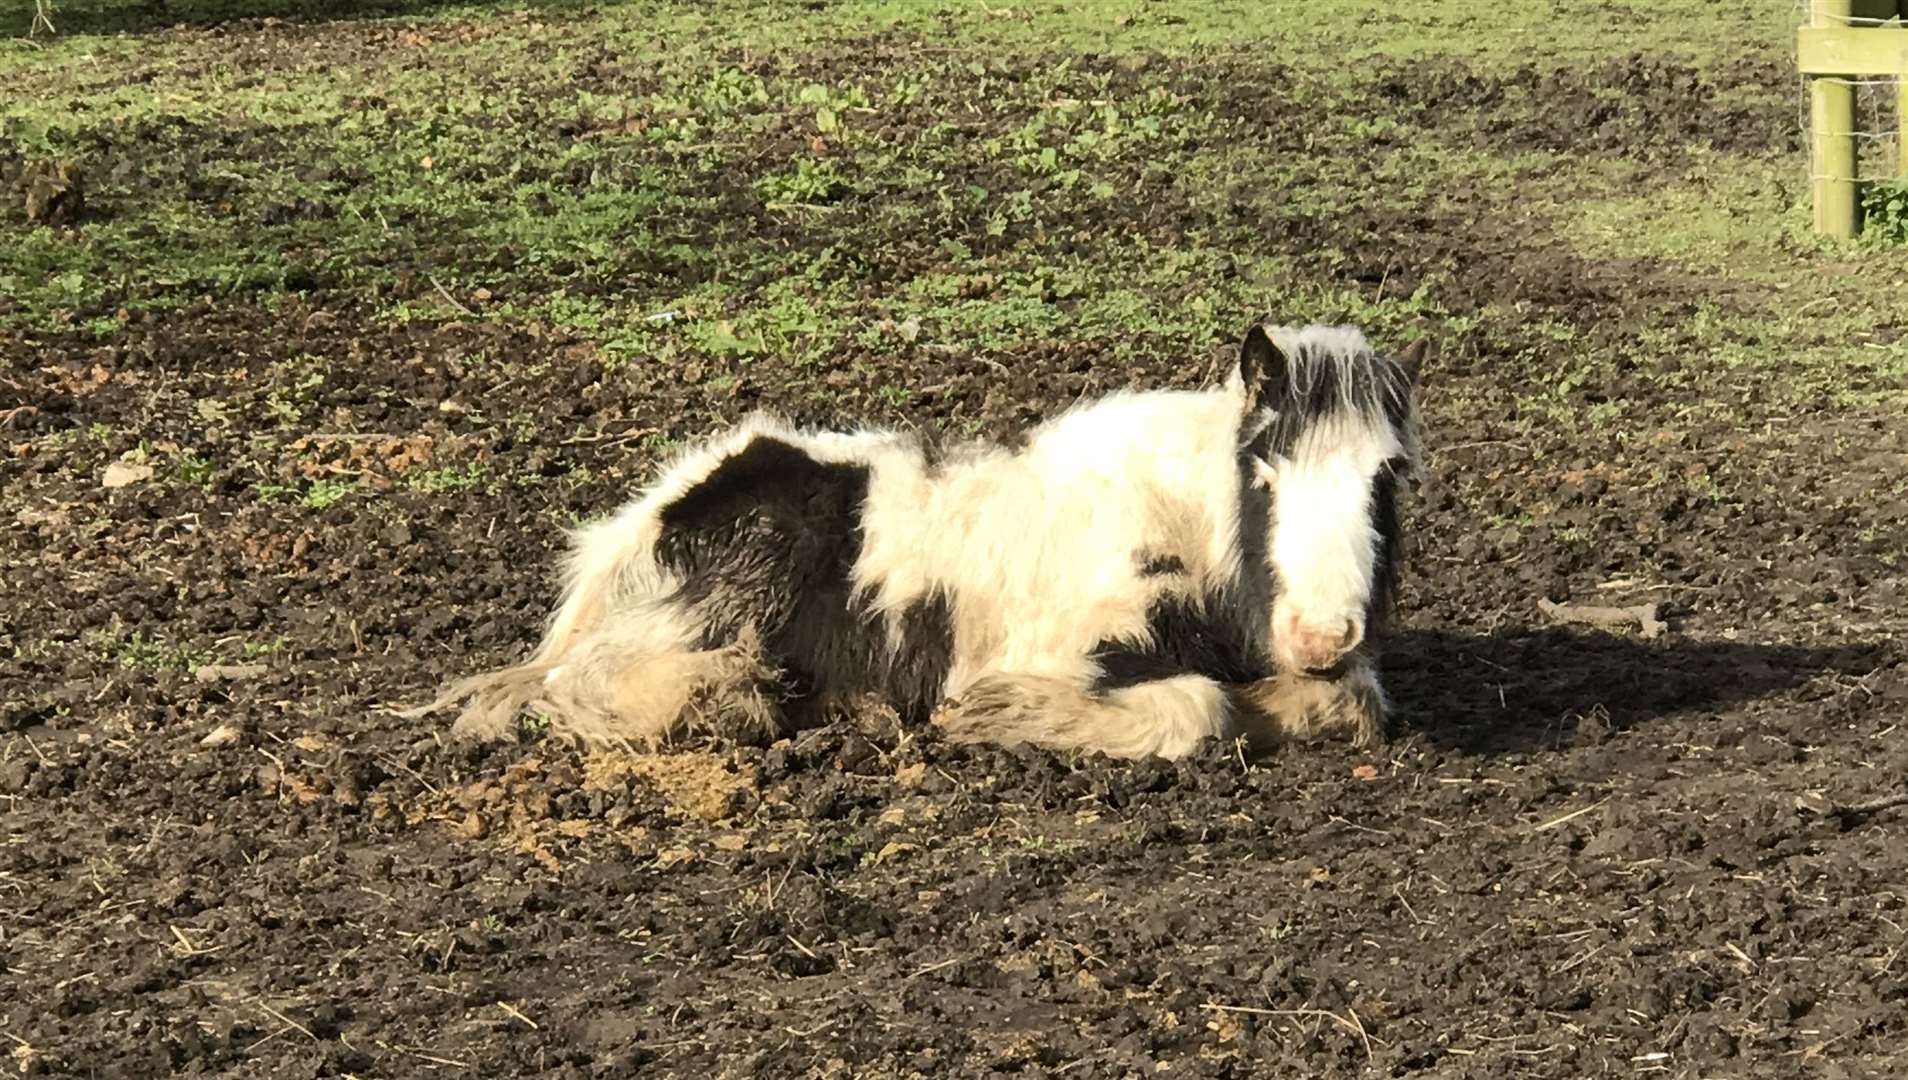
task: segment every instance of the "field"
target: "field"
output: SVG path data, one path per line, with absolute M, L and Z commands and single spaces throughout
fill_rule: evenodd
M 261 3 L 66 1 L 29 41 L 30 4 L 0 16 L 0 567 L 0 1071 L 29 1076 L 659 1076 L 1894 1077 L 1908 1072 L 1908 807 L 1896 807 L 1908 762 L 1908 249 L 1813 238 L 1789 3 L 1577 0 L 1556 4 L 1021 0 L 483 5 Z M 586 754 L 524 730 L 514 746 L 449 744 L 444 721 L 394 718 L 451 677 L 522 656 L 551 604 L 561 528 L 611 511 L 673 447 L 763 406 L 811 423 L 867 421 L 994 437 L 1116 387 L 1201 384 L 1250 320 L 1357 322 L 1387 349 L 1427 334 L 1428 484 L 1410 499 L 1401 628 L 1384 664 L 1404 727 L 1376 753 L 1327 742 L 1252 760 L 1225 744 L 1177 766 L 954 747 L 872 716 L 768 746 Z M 1661 606 L 1666 633 L 1556 624 L 1539 603 Z

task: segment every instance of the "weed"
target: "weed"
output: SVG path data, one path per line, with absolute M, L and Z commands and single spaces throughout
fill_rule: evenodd
M 1908 245 L 1908 179 L 1868 184 L 1862 192 L 1863 240 L 1882 245 Z
M 324 510 L 341 501 L 357 489 L 356 483 L 325 479 L 313 480 L 301 499 L 304 506 L 313 510 Z
M 253 485 L 253 494 L 259 501 L 268 503 L 286 499 L 295 499 L 300 505 L 312 510 L 324 510 L 340 502 L 358 489 L 357 483 L 321 477 L 302 489 L 294 485 L 264 482 Z
M 202 487 L 209 486 L 212 482 L 216 473 L 216 468 L 211 462 L 195 455 L 188 454 L 178 457 L 173 464 L 173 471 L 176 478 L 183 484 Z
M 1712 504 L 1719 504 L 1732 500 L 1729 495 L 1712 475 L 1706 471 L 1687 477 L 1687 486 L 1690 493 L 1696 497 Z
M 1289 937 L 1299 929 L 1298 923 L 1290 919 L 1281 917 L 1276 923 L 1268 924 L 1260 924 L 1259 929 L 1262 938 L 1275 942 L 1280 942 Z
M 124 669 L 149 672 L 176 670 L 192 670 L 207 662 L 204 653 L 189 645 L 168 643 L 140 632 L 126 634 L 120 621 L 116 616 L 110 628 L 90 630 L 85 636 L 86 643 L 98 655 Z
M 246 659 L 253 659 L 280 654 L 289 646 L 289 638 L 281 635 L 264 642 L 246 641 L 241 646 L 241 655 Z
M 266 397 L 267 412 L 278 421 L 282 427 L 297 427 L 304 421 L 307 411 L 316 400 L 316 391 L 326 382 L 320 357 L 302 356 L 280 364 L 273 365 L 271 369 L 273 384 Z
M 427 471 L 412 474 L 406 478 L 406 484 L 411 490 L 429 494 L 439 494 L 476 488 L 486 485 L 491 478 L 487 464 L 481 461 L 473 461 L 458 465 L 450 465 Z
M 792 170 L 768 175 L 758 181 L 756 187 L 763 199 L 771 205 L 808 204 L 829 202 L 848 190 L 848 183 L 830 164 L 805 158 L 796 161 Z

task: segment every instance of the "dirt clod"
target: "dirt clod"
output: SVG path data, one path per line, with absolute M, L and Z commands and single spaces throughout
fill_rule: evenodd
M 71 223 L 83 213 L 85 208 L 85 175 L 75 163 L 67 161 L 37 161 L 28 164 L 22 171 L 18 182 L 24 199 L 24 213 L 28 223 L 55 226 Z

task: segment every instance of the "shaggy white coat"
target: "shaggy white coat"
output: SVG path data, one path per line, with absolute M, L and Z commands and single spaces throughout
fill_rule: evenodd
M 1181 756 L 1205 739 L 1252 723 L 1290 731 L 1337 719 L 1363 729 L 1384 704 L 1369 664 L 1356 664 L 1334 684 L 1272 683 L 1249 692 L 1189 673 L 1096 693 L 1095 647 L 1110 640 L 1147 645 L 1150 612 L 1163 595 L 1202 599 L 1255 650 L 1291 673 L 1305 642 L 1362 633 L 1381 540 L 1371 521 L 1370 478 L 1388 462 L 1417 455 L 1415 433 L 1374 421 L 1379 412 L 1356 400 L 1311 426 L 1285 456 L 1242 459 L 1241 439 L 1275 418 L 1252 415 L 1257 395 L 1235 371 L 1224 386 L 1206 391 L 1118 392 L 1039 425 L 1020 450 L 970 445 L 931 465 L 916 438 L 895 432 L 805 432 L 762 414 L 670 461 L 653 485 L 609 519 L 575 531 L 560 604 L 536 653 L 522 665 L 465 680 L 414 714 L 464 699 L 461 733 L 497 734 L 527 708 L 548 713 L 555 728 L 594 742 L 655 742 L 698 720 L 720 727 L 723 709 L 773 730 L 775 657 L 761 655 L 753 639 L 705 649 L 696 612 L 675 600 L 683 583 L 656 559 L 662 512 L 758 437 L 781 439 L 819 462 L 864 465 L 869 477 L 852 585 L 900 649 L 899 615 L 938 593 L 949 601 L 953 639 L 937 721 L 958 738 L 1101 750 L 1118 756 Z M 1271 332 L 1287 355 L 1302 346 L 1337 354 L 1369 348 L 1356 330 L 1317 327 Z M 1165 575 L 1141 570 L 1146 554 L 1170 553 L 1181 569 Z

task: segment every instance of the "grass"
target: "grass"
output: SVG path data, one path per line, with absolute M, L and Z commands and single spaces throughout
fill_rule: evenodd
M 291 501 L 313 511 L 322 511 L 336 505 L 360 490 L 355 483 L 320 477 L 303 485 L 264 483 L 255 485 L 253 491 L 257 498 L 264 502 Z
M 1908 176 L 1895 181 L 1876 183 L 1867 186 L 1862 193 L 1863 227 L 1863 239 L 1875 244 L 1900 246 L 1908 244 Z
M 1512 62 L 1538 52 L 1573 60 L 1641 47 L 1706 58 L 1728 49 L 1737 39 L 1770 40 L 1793 30 L 1795 14 L 1784 5 L 1752 5 L 1720 13 L 1710 7 L 1635 0 L 1522 7 L 1479 0 L 1442 0 L 1386 11 L 1381 21 L 1360 0 L 1208 0 L 1196 5 L 1164 5 L 1146 0 L 1029 0 L 1008 4 L 969 4 L 951 0 L 872 0 L 830 7 L 822 18 L 800 0 L 723 0 L 695 5 L 642 0 L 595 13 L 609 36 L 655 31 L 685 41 L 721 34 L 756 46 L 809 47 L 839 34 L 888 28 L 951 35 L 984 46 L 1042 41 L 1076 51 L 1209 47 L 1246 39 L 1322 51 L 1353 60 L 1376 55 L 1451 53 Z M 50 4 L 57 31 L 37 38 L 58 45 L 66 37 L 129 33 L 242 18 L 333 16 L 339 6 L 307 0 L 171 0 L 162 7 L 139 0 L 61 0 Z M 558 20 L 595 8 L 578 0 L 540 0 L 505 4 L 416 0 L 373 0 L 349 6 L 352 16 L 391 16 L 453 21 L 524 17 Z M 34 9 L 22 6 L 0 17 L 0 33 L 23 36 L 31 31 Z
M 1637 87 L 1593 75 L 1633 50 L 1692 64 L 1730 108 L 1787 109 L 1790 90 L 1727 75 L 1743 56 L 1783 57 L 1791 14 L 1762 8 L 1722 23 L 1710 8 L 1641 2 L 1521 9 L 1471 0 L 1442 0 L 1388 13 L 1380 27 L 1352 0 L 1249 4 L 863 2 L 828 6 L 663 3 L 483 5 L 390 2 L 362 9 L 402 20 L 366 48 L 375 21 L 339 20 L 307 48 L 234 54 L 232 39 L 158 30 L 146 8 L 119 2 L 61 3 L 56 34 L 0 52 L 0 72 L 25 90 L 0 105 L 7 156 L 77 160 L 88 178 L 91 215 L 77 228 L 17 228 L 0 247 L 0 333 L 114 340 L 127 321 L 204 305 L 314 299 L 397 323 L 467 317 L 555 327 L 581 336 L 631 378 L 704 369 L 712 392 L 728 391 L 745 369 L 809 384 L 817 404 L 848 401 L 826 376 L 921 346 L 1005 357 L 1039 342 L 1084 342 L 1110 361 L 1197 354 L 1253 314 L 1361 323 L 1392 343 L 1424 326 L 1541 374 L 1517 392 L 1528 421 L 1599 432 L 1636 418 L 1622 395 L 1579 400 L 1631 367 L 1672 388 L 1698 377 L 1675 357 L 1708 356 L 1722 373 L 1770 379 L 1778 398 L 1876 409 L 1898 404 L 1903 348 L 1883 327 L 1906 302 L 1895 252 L 1820 242 L 1808 232 L 1800 154 L 1689 149 L 1677 170 L 1543 148 L 1548 99 L 1519 79 L 1525 68 L 1592 81 L 1594 93 L 1621 104 Z M 1641 324 L 1623 350 L 1557 315 L 1465 294 L 1466 266 L 1388 259 L 1380 232 L 1452 215 L 1521 223 L 1500 245 L 1557 245 L 1594 264 L 1626 260 L 1720 297 L 1671 325 Z M 284 432 L 317 429 L 323 362 L 297 357 L 273 372 L 267 409 Z M 1434 115 L 1418 80 L 1438 74 L 1504 82 L 1494 105 Z M 489 483 L 477 468 L 413 475 L 408 486 L 431 495 Z M 205 24 L 238 10 L 215 0 L 174 0 L 159 23 Z M 265 493 L 322 510 L 353 490 L 330 481 Z M 924 397 L 902 381 L 874 378 L 872 404 L 904 411 Z M 290 1 L 244 6 L 249 15 L 311 16 L 315 5 Z M 532 358 L 494 360 L 499 373 L 534 377 Z M 1888 230 L 1893 196 L 1878 190 L 1870 214 Z M 209 465 L 178 464 L 181 482 L 207 484 Z M 1536 132 L 1522 144 L 1490 136 L 1505 129 Z M 1376 210 L 1395 225 L 1350 226 Z
M 192 646 L 166 641 L 137 632 L 127 632 L 117 620 L 110 627 L 88 632 L 86 641 L 96 654 L 127 670 L 149 672 L 174 671 L 190 671 L 207 662 L 207 655 Z
M 460 465 L 451 465 L 410 475 L 406 480 L 407 486 L 413 490 L 429 494 L 439 494 L 486 486 L 490 481 L 488 468 L 481 460 Z

